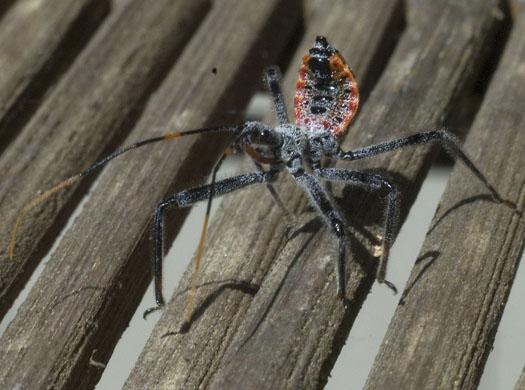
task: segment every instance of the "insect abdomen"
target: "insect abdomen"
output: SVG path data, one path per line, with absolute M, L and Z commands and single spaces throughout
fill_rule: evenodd
M 357 111 L 359 100 L 359 93 L 357 83 L 352 72 L 338 51 L 331 47 L 323 37 L 317 37 L 315 45 L 304 58 L 299 73 L 299 79 L 297 83 L 294 103 L 296 124 L 308 130 L 317 131 L 329 131 L 334 137 L 339 137 L 344 134 Z

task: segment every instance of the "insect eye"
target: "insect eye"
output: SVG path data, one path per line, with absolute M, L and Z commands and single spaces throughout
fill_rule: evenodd
M 261 129 L 255 133 L 251 139 L 251 142 L 256 144 L 267 145 L 275 145 L 279 143 L 280 141 L 280 137 L 270 129 Z

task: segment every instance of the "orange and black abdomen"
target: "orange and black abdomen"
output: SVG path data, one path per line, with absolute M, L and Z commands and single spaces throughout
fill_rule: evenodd
M 327 131 L 336 137 L 343 136 L 357 111 L 359 102 L 359 93 L 357 83 L 353 73 L 337 50 L 330 46 L 324 37 L 317 37 L 315 45 L 303 59 L 299 74 L 294 102 L 295 110 L 295 123 L 309 131 Z

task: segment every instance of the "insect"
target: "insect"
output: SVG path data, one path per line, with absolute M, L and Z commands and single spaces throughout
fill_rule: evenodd
M 378 174 L 322 166 L 323 158 L 328 158 L 354 161 L 374 156 L 408 146 L 439 142 L 453 158 L 458 158 L 483 182 L 496 200 L 501 201 L 499 195 L 463 151 L 457 138 L 445 130 L 416 133 L 405 137 L 358 149 L 346 151 L 341 149 L 339 143 L 356 114 L 359 103 L 359 93 L 354 74 L 341 55 L 324 37 L 318 35 L 314 45 L 304 57 L 300 68 L 294 101 L 295 123 L 289 120 L 280 86 L 280 70 L 276 67 L 270 67 L 265 72 L 264 81 L 272 96 L 278 124 L 275 128 L 260 122 L 250 121 L 238 125 L 213 127 L 173 132 L 141 141 L 123 148 L 96 162 L 82 172 L 65 180 L 28 203 L 20 212 L 12 231 L 9 252 L 13 258 L 17 231 L 24 216 L 31 210 L 62 189 L 71 185 L 115 158 L 129 151 L 152 143 L 173 140 L 183 136 L 205 133 L 224 133 L 232 136 L 233 142 L 224 152 L 213 169 L 210 184 L 181 191 L 163 200 L 156 208 L 153 221 L 154 254 L 153 266 L 156 306 L 146 311 L 144 317 L 153 311 L 164 306 L 165 302 L 162 292 L 163 218 L 166 209 L 173 207 L 187 207 L 199 201 L 208 201 L 206 214 L 196 256 L 196 264 L 186 308 L 186 323 L 190 321 L 198 273 L 203 252 L 211 204 L 214 197 L 223 195 L 254 184 L 265 184 L 278 205 L 287 210 L 272 184 L 281 172 L 287 171 L 306 193 L 332 232 L 338 244 L 337 273 L 337 293 L 341 298 L 345 298 L 345 267 L 348 244 L 344 217 L 334 203 L 324 183 L 338 180 L 347 184 L 364 186 L 370 189 L 383 189 L 386 196 L 383 231 L 376 280 L 396 291 L 396 287 L 385 278 L 389 252 L 397 227 L 399 208 L 399 193 L 394 183 Z M 220 180 L 216 179 L 217 171 L 226 157 L 233 150 L 245 151 L 255 161 L 256 171 Z

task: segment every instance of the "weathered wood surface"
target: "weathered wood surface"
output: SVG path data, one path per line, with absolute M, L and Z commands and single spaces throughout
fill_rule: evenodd
M 367 388 L 374 389 L 392 388 L 413 389 L 476 389 L 478 384 L 506 303 L 524 246 L 525 220 L 522 214 L 525 203 L 525 114 L 523 110 L 525 99 L 525 12 L 515 25 L 504 54 L 465 144 L 466 148 L 501 196 L 516 205 L 517 209 L 493 202 L 479 182 L 460 165 L 454 169 L 402 298 L 386 335 L 367 382 Z
M 107 13 L 109 9 L 109 0 L 66 0 L 46 1 L 20 0 L 10 7 L 0 21 L 0 146 L 0 151 L 5 147 L 6 139 L 13 135 L 28 117 L 40 98 L 78 52 Z
M 199 291 L 199 300 L 189 332 L 162 338 L 165 333 L 178 330 L 184 305 L 184 291 L 188 284 L 188 274 L 160 321 L 127 384 L 128 389 L 153 384 L 160 388 L 182 383 L 220 388 L 316 388 L 323 384 L 355 316 L 373 281 L 369 239 L 355 244 L 357 253 L 354 257 L 368 264 L 365 272 L 353 261 L 349 268 L 348 299 L 346 311 L 336 296 L 334 275 L 335 245 L 332 235 L 325 231 L 314 213 L 304 212 L 305 199 L 294 185 L 283 184 L 280 191 L 290 209 L 300 214 L 302 229 L 288 234 L 282 214 L 258 188 L 227 198 L 224 208 L 218 213 L 210 239 Z M 462 4 L 443 1 L 426 2 L 412 1 L 409 8 L 408 28 L 390 61 L 389 65 L 353 128 L 345 147 L 364 145 L 439 125 L 450 110 L 455 97 L 481 63 L 481 53 L 501 14 L 497 2 L 478 1 Z M 370 169 L 385 169 L 398 180 L 403 195 L 403 207 L 405 212 L 413 200 L 433 155 L 432 149 L 421 147 L 392 154 L 358 166 Z M 353 201 L 350 208 L 351 218 L 356 227 L 365 226 L 375 234 L 378 216 L 368 212 L 381 206 L 372 197 L 348 191 Z M 247 283 L 263 284 L 254 298 L 249 297 Z M 355 54 L 342 53 L 351 60 Z
M 7 245 L 17 214 L 31 198 L 68 177 L 84 169 L 107 149 L 112 148 L 139 113 L 145 100 L 179 54 L 206 11 L 208 1 L 196 1 L 188 5 L 183 1 L 149 1 L 132 2 L 99 32 L 32 119 L 0 158 L 0 214 L 2 218 L 0 256 L 0 317 L 4 315 L 46 249 L 55 237 L 69 210 L 65 212 L 68 199 L 78 200 L 79 195 L 73 197 L 73 191 L 64 191 L 28 215 L 20 228 L 14 260 L 8 258 Z
M 253 289 L 250 284 L 260 284 L 271 263 L 286 239 L 286 225 L 277 223 L 282 217 L 280 210 L 275 208 L 265 188 L 257 188 L 246 196 L 230 195 L 228 212 L 221 212 L 211 229 L 199 285 L 197 311 L 194 315 L 195 319 L 188 333 L 162 338 L 166 333 L 178 330 L 182 319 L 189 277 L 187 272 L 172 302 L 168 305 L 129 378 L 124 388 L 130 389 L 155 388 L 159 389 L 208 387 L 218 367 L 226 361 L 223 356 L 225 350 L 239 326 L 252 300 Z M 351 63 L 357 74 L 369 78 L 378 51 L 385 50 L 385 40 L 390 41 L 402 21 L 400 2 L 376 0 L 369 2 L 354 1 L 349 4 L 344 1 L 331 1 L 320 9 L 321 15 L 316 15 L 311 26 L 307 26 L 305 37 L 291 63 L 292 73 L 286 77 L 287 90 L 295 85 L 298 62 L 307 48 L 311 47 L 314 36 L 322 32 L 334 31 L 331 41 L 349 58 L 356 57 Z M 298 189 L 281 192 L 288 203 L 290 195 L 298 196 Z M 244 388 L 258 388 L 249 384 Z
M 97 360 L 106 361 L 133 313 L 150 277 L 150 250 L 148 225 L 156 203 L 176 186 L 185 187 L 190 176 L 202 182 L 226 140 L 207 137 L 194 139 L 182 139 L 177 143 L 137 152 L 133 156 L 116 161 L 103 172 L 82 212 L 49 261 L 42 275 L 1 339 L 0 370 L 0 387 L 11 388 L 19 383 L 28 388 L 50 387 L 57 388 L 92 387 L 100 375 L 100 369 L 88 364 L 92 351 L 97 350 Z M 277 53 L 287 41 L 299 18 L 297 2 L 266 1 L 256 4 L 249 0 L 227 0 L 212 8 L 186 48 L 182 56 L 148 104 L 126 143 L 174 129 L 198 127 L 210 122 L 240 120 L 242 109 L 257 86 L 263 66 L 274 61 Z M 168 23 L 170 5 L 155 0 L 144 7 L 162 11 L 157 20 L 146 18 L 144 8 L 141 18 L 149 24 Z M 188 3 L 184 2 L 185 10 L 178 13 L 188 15 Z M 217 36 L 229 37 L 223 40 L 209 39 Z M 177 224 L 182 223 L 182 215 L 178 214 Z M 235 112 L 224 117 L 223 112 Z M 217 67 L 217 75 L 211 71 Z

